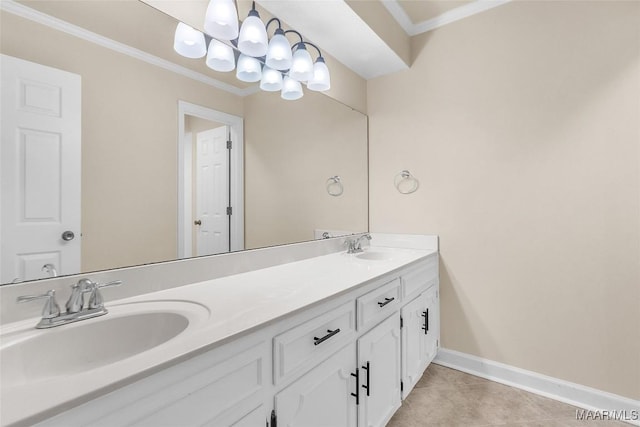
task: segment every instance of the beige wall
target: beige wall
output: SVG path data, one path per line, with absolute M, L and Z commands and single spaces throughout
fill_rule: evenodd
M 636 399 L 640 398 L 640 74 L 640 2 L 513 2 L 414 38 L 414 64 L 411 70 L 369 81 L 371 222 L 372 232 L 436 233 L 441 236 L 442 346 Z M 401 196 L 392 185 L 394 174 L 406 168 L 422 181 L 418 193 Z
M 284 102 L 277 93 L 261 92 L 245 98 L 245 115 L 252 119 L 245 121 L 245 243 L 248 249 L 276 244 L 283 241 L 294 242 L 313 239 L 313 229 L 334 229 L 358 232 L 367 230 L 367 117 L 322 94 L 306 91 L 303 99 L 293 102 Z M 344 182 L 344 194 L 338 197 L 330 196 L 326 190 L 327 178 L 338 174 Z
M 3 12 L 1 18 L 1 51 L 6 54 L 82 75 L 82 272 L 177 258 L 177 117 L 178 99 L 241 116 L 243 112 L 242 98 L 227 93 L 131 58 Z

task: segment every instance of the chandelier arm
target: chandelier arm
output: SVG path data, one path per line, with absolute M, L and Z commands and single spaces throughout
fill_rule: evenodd
M 278 29 L 282 29 L 281 21 L 276 17 L 274 17 L 269 20 L 265 26 L 265 27 L 267 31 L 268 32 L 270 24 L 275 21 L 278 25 Z
M 302 36 L 298 31 L 294 30 L 287 30 L 286 32 L 285 30 L 285 35 L 288 33 L 295 33 L 300 38 L 300 42 L 296 43 L 294 46 L 294 47 L 299 45 L 300 43 L 304 43 L 303 37 Z

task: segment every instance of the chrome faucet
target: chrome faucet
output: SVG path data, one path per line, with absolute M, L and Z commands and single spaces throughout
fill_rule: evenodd
M 347 239 L 345 243 L 348 247 L 347 252 L 349 254 L 359 253 L 364 251 L 363 250 L 361 246 L 363 238 L 369 240 L 370 242 L 372 238 L 369 233 L 367 233 L 353 239 Z
M 96 283 L 88 279 L 80 279 L 77 284 L 72 285 L 72 293 L 65 305 L 66 313 L 61 314 L 60 309 L 55 299 L 55 290 L 50 290 L 43 295 L 31 296 L 24 296 L 18 297 L 17 302 L 21 303 L 31 301 L 38 299 L 47 299 L 42 312 L 42 318 L 36 326 L 38 329 L 54 327 L 86 319 L 103 315 L 109 313 L 104 306 L 104 300 L 99 288 L 121 285 L 123 281 L 114 281 L 103 284 Z M 89 294 L 88 302 L 85 304 L 84 294 Z

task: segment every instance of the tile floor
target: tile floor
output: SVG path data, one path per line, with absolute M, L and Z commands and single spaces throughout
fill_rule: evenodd
M 412 392 L 386 427 L 477 426 L 555 427 L 574 427 L 578 426 L 591 427 L 629 427 L 629 424 L 615 421 L 594 421 L 576 420 L 576 407 L 458 371 L 437 365 L 431 364 Z

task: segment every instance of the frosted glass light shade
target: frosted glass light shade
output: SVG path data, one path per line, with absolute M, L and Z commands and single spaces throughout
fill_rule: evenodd
M 288 100 L 295 100 L 300 99 L 303 95 L 302 87 L 300 82 L 286 75 L 283 80 L 283 85 L 281 93 L 281 98 Z
M 211 0 L 208 5 L 205 17 L 204 28 L 208 35 L 221 40 L 235 40 L 238 36 L 238 17 L 236 8 L 233 0 Z
M 226 72 L 232 71 L 235 67 L 235 58 L 233 50 L 231 47 L 213 38 L 210 42 L 207 54 L 206 63 L 207 66 L 215 71 Z
M 238 48 L 243 54 L 255 57 L 261 57 L 266 55 L 268 47 L 268 39 L 266 29 L 264 24 L 259 17 L 257 10 L 251 10 L 248 17 L 243 21 L 240 31 L 238 41 Z
M 260 84 L 260 89 L 267 91 L 278 91 L 282 89 L 283 85 L 283 78 L 281 72 L 265 66 L 262 71 L 262 76 Z
M 319 57 L 314 65 L 313 70 L 313 78 L 307 82 L 307 88 L 314 91 L 326 91 L 330 89 L 330 75 L 328 67 L 327 67 L 323 58 Z
M 260 62 L 256 58 L 242 54 L 240 54 L 237 65 L 236 76 L 240 80 L 246 82 L 256 82 L 261 80 L 262 74 L 261 66 Z
M 313 79 L 313 63 L 310 55 L 306 49 L 303 44 L 300 44 L 297 50 L 293 54 L 292 61 L 292 65 L 289 72 L 289 76 L 293 79 L 300 81 L 307 81 Z
M 291 68 L 292 62 L 292 57 L 291 46 L 282 29 L 278 28 L 269 43 L 265 61 L 266 65 L 275 70 L 287 70 Z
M 179 54 L 185 57 L 194 59 L 197 58 L 201 58 L 207 53 L 205 38 L 202 33 L 181 22 L 177 25 L 174 37 L 174 50 Z

